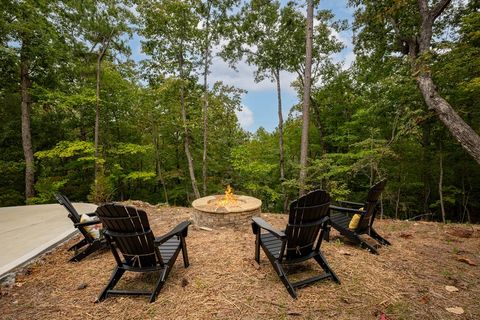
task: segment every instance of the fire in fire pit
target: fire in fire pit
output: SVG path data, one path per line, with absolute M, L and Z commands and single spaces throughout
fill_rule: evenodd
M 194 223 L 199 226 L 213 227 L 226 226 L 238 226 L 249 223 L 252 216 L 260 214 L 261 202 L 259 199 L 253 197 L 233 194 L 233 189 L 228 185 L 224 195 L 214 195 L 201 198 L 193 201 L 192 205 L 194 209 Z
M 230 185 L 228 185 L 225 191 L 225 193 L 224 197 L 218 200 L 217 200 L 216 204 L 219 206 L 234 205 L 237 203 L 237 197 L 233 194 L 233 190 Z

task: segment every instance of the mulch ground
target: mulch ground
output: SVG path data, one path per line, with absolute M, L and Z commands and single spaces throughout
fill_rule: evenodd
M 392 242 L 393 246 L 380 248 L 378 256 L 348 244 L 334 230 L 331 242 L 322 244 L 322 252 L 342 282 L 340 286 L 329 279 L 298 290 L 298 299 L 291 298 L 262 252 L 260 266 L 253 261 L 254 238 L 249 225 L 235 230 L 226 228 L 208 231 L 191 226 L 186 240 L 191 266 L 185 270 L 181 254 L 156 302 L 149 305 L 146 297 L 111 297 L 100 303 L 94 303 L 98 294 L 107 282 L 115 262 L 109 250 L 96 254 L 78 263 L 68 263 L 71 253 L 65 250 L 79 239 L 72 239 L 19 272 L 15 285 L 1 287 L 0 297 L 0 319 L 249 319 L 389 319 L 480 319 L 480 226 L 384 220 L 375 222 L 377 231 Z M 192 218 L 192 211 L 188 208 L 150 206 L 146 204 L 134 203 L 145 208 L 149 215 L 150 222 L 156 235 L 164 234 L 181 221 Z M 128 275 L 120 285 L 126 287 L 152 287 L 156 277 L 140 274 Z M 262 214 L 263 218 L 279 228 L 285 227 L 287 215 Z M 313 263 L 306 263 L 299 268 L 305 275 L 320 269 Z M 459 316 L 445 309 L 460 306 L 464 313 Z M 449 292 L 445 286 L 455 286 L 459 291 Z

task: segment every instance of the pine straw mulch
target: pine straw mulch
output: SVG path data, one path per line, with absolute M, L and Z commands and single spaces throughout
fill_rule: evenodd
M 191 266 L 185 270 L 180 256 L 156 302 L 149 305 L 146 297 L 113 297 L 95 305 L 95 299 L 108 280 L 115 261 L 109 251 L 93 255 L 78 263 L 68 263 L 71 253 L 65 250 L 75 242 L 70 240 L 25 269 L 14 286 L 1 288 L 0 302 L 1 318 L 7 319 L 190 319 L 378 319 L 385 316 L 389 319 L 480 319 L 480 253 L 480 226 L 384 220 L 376 222 L 377 231 L 392 242 L 394 246 L 381 248 L 378 256 L 344 243 L 338 237 L 329 243 L 322 244 L 322 249 L 331 266 L 342 281 L 341 286 L 327 280 L 299 289 L 297 301 L 291 298 L 262 252 L 260 266 L 253 261 L 254 237 L 248 225 L 238 230 L 224 229 L 206 231 L 190 226 L 187 242 Z M 149 214 L 150 222 L 156 234 L 161 235 L 181 221 L 192 217 L 191 208 L 157 207 L 139 203 L 134 204 L 143 206 Z M 152 287 L 156 277 L 134 274 L 128 276 L 123 286 Z M 262 214 L 264 218 L 280 229 L 285 226 L 286 215 Z M 319 268 L 312 263 L 307 263 L 299 269 L 307 274 Z M 463 307 L 464 314 L 458 315 L 447 312 L 446 307 Z M 447 292 L 445 285 L 456 286 L 460 291 Z

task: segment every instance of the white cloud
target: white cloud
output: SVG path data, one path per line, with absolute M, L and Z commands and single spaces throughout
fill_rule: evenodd
M 236 71 L 229 67 L 228 63 L 227 63 L 217 56 L 212 59 L 211 73 L 209 77 L 209 83 L 212 84 L 217 81 L 221 81 L 226 84 L 235 86 L 235 87 L 250 91 L 258 92 L 276 90 L 276 84 L 269 79 L 268 78 L 258 83 L 255 82 L 254 77 L 254 73 L 257 67 L 249 65 L 243 60 L 236 64 Z M 286 92 L 295 93 L 294 89 L 289 84 L 296 79 L 296 75 L 293 73 L 285 72 L 281 72 L 281 91 Z M 211 51 L 215 55 L 220 51 L 220 46 L 218 46 Z
M 254 118 L 253 113 L 247 106 L 243 105 L 242 106 L 240 111 L 235 111 L 237 117 L 240 124 L 243 129 L 247 130 L 252 126 L 254 122 Z

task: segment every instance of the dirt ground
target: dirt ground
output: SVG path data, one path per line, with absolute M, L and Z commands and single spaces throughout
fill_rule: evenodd
M 343 242 L 336 232 L 332 230 L 332 241 L 322 244 L 322 251 L 341 281 L 341 286 L 329 280 L 318 282 L 310 286 L 298 289 L 298 299 L 291 298 L 262 252 L 260 266 L 253 262 L 254 238 L 249 225 L 236 230 L 225 228 L 206 232 L 191 225 L 187 239 L 190 267 L 184 269 L 181 254 L 155 303 L 149 304 L 146 297 L 110 297 L 100 303 L 93 303 L 108 280 L 115 261 L 109 250 L 93 255 L 78 263 L 67 262 L 72 253 L 65 250 L 78 239 L 67 242 L 20 272 L 15 285 L 0 288 L 0 319 L 265 319 L 480 319 L 480 226 L 385 220 L 375 222 L 377 231 L 394 245 L 378 249 L 381 255 L 373 255 L 367 251 Z M 156 236 L 165 233 L 181 221 L 191 218 L 193 212 L 189 208 L 145 206 Z M 132 274 L 119 284 L 128 287 L 154 287 L 155 275 Z M 287 215 L 262 214 L 263 218 L 279 228 L 284 228 Z M 304 264 L 299 270 L 306 274 L 320 270 L 313 262 Z M 446 309 L 461 306 L 464 314 L 457 315 Z M 454 286 L 459 291 L 449 292 L 445 286 Z

